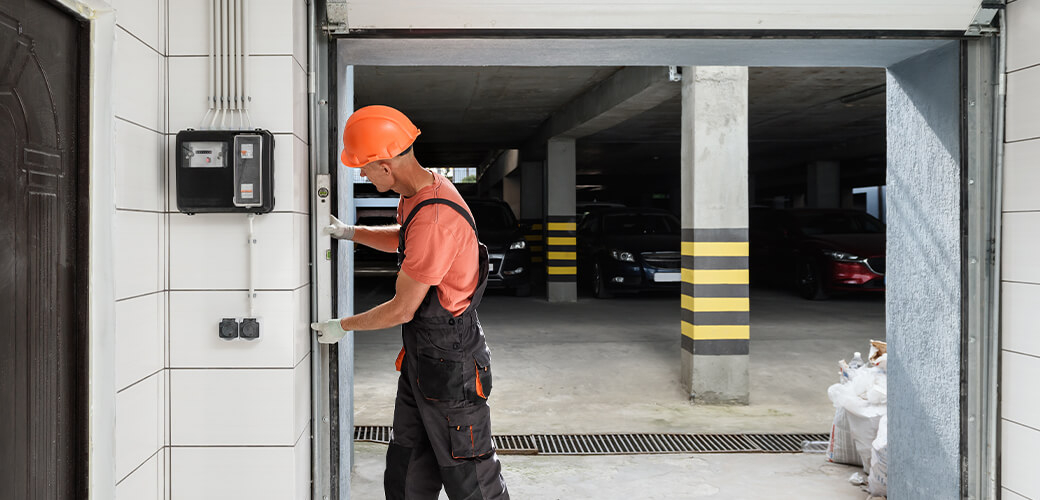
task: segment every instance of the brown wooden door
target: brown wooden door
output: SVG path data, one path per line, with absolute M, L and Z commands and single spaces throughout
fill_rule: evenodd
M 0 500 L 83 498 L 86 484 L 85 409 L 85 281 L 80 276 L 85 269 L 85 224 L 81 225 L 78 207 L 85 199 L 80 182 L 86 183 L 83 164 L 78 118 L 83 117 L 85 30 L 72 16 L 42 0 L 3 0 L 0 4 Z

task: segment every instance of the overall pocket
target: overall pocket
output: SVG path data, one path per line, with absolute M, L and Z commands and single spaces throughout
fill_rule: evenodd
M 471 394 L 470 400 L 477 402 L 481 402 L 486 401 L 491 393 L 492 387 L 492 374 L 490 364 L 490 354 L 486 346 L 474 353 L 472 359 L 472 369 L 474 373 L 473 384 L 473 390 Z
M 450 410 L 447 415 L 451 447 L 451 457 L 457 459 L 469 459 L 484 456 L 494 451 L 491 430 L 489 408 L 486 404 L 472 407 Z
M 465 399 L 464 387 L 465 383 L 464 369 L 467 365 L 462 361 L 452 359 L 451 354 L 430 349 L 419 348 L 417 359 L 417 384 L 424 397 L 429 400 L 448 401 L 455 401 Z

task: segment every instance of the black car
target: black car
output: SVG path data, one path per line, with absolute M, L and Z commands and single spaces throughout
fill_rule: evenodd
M 480 241 L 487 246 L 489 254 L 489 263 L 488 288 L 509 289 L 519 296 L 528 296 L 531 292 L 531 276 L 530 251 L 519 225 L 509 205 L 501 200 L 480 198 L 465 200 L 473 214 L 477 228 Z
M 856 291 L 869 292 L 883 292 L 885 288 L 885 224 L 863 211 L 844 209 L 790 209 L 778 210 L 752 207 L 750 214 L 750 269 L 753 282 L 771 282 L 791 286 L 806 299 L 825 299 L 834 292 Z
M 678 290 L 681 282 L 680 227 L 679 219 L 665 210 L 642 208 L 610 208 L 591 213 L 582 220 L 577 232 L 579 276 L 582 281 L 591 284 L 594 295 L 600 298 L 607 298 L 618 292 L 635 292 L 651 290 Z

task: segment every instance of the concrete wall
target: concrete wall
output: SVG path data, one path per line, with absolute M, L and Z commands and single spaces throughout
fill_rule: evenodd
M 960 498 L 960 412 L 961 292 L 959 94 L 958 45 L 953 41 L 945 47 L 907 60 L 888 69 L 887 81 L 888 147 L 888 213 L 887 261 L 886 328 L 891 357 L 889 361 L 889 496 L 896 499 Z
M 117 0 L 112 106 L 116 180 L 113 218 L 115 303 L 116 499 L 133 500 L 218 498 L 309 499 L 310 464 L 309 419 L 309 246 L 305 48 L 305 1 L 252 0 L 248 25 L 251 34 L 252 124 L 276 133 L 276 211 L 256 218 L 260 269 L 256 313 L 262 319 L 260 342 L 223 342 L 216 337 L 220 318 L 247 316 L 246 215 L 202 214 L 191 217 L 177 212 L 173 158 L 176 131 L 198 126 L 206 110 L 208 1 Z
M 1040 122 L 1035 118 L 1040 112 L 1040 2 L 1017 0 L 1007 6 L 1007 86 L 1002 241 L 1002 295 L 1001 438 L 1001 486 L 1004 500 L 1040 500 L 1040 479 L 1037 475 L 1036 454 L 1040 446 L 1040 403 L 1034 383 L 1040 376 L 1040 332 L 1036 325 L 1036 308 L 1040 301 L 1040 266 L 1035 255 L 1040 239 L 1040 196 L 1037 189 L 1040 184 Z

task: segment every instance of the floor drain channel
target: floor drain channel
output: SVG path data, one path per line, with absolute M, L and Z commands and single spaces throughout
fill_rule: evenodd
M 583 455 L 658 454 L 693 453 L 801 453 L 805 442 L 828 441 L 829 434 L 562 434 L 540 435 L 497 435 L 493 437 L 497 449 L 500 454 Z M 386 426 L 364 426 L 355 428 L 355 440 L 389 444 L 391 427 Z

